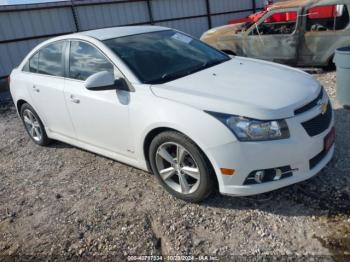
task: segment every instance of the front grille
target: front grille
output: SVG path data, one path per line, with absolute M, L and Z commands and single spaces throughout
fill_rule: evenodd
M 327 129 L 328 129 L 331 123 L 332 117 L 332 108 L 330 103 L 328 103 L 327 108 L 327 112 L 326 110 L 325 114 L 320 114 L 312 119 L 302 123 L 302 125 L 310 137 L 315 136 L 322 133 L 323 132 Z
M 329 151 L 324 150 L 310 160 L 309 162 L 310 170 L 312 169 L 320 163 L 326 156 L 328 152 Z
M 294 111 L 294 114 L 297 115 L 301 114 L 311 109 L 316 106 L 317 106 L 318 102 L 318 101 L 322 99 L 324 94 L 323 92 L 323 88 L 322 88 L 318 96 L 313 100 L 309 103 L 305 105 L 304 106 L 299 108 Z

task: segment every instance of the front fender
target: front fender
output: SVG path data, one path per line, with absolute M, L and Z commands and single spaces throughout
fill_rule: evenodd
M 131 98 L 132 104 L 130 107 L 130 126 L 136 140 L 134 141 L 132 146 L 135 152 L 135 156 L 141 161 L 145 160 L 144 151 L 144 142 L 148 134 L 153 130 L 159 128 L 167 128 L 176 130 L 187 136 L 195 142 L 204 152 L 208 149 L 216 146 L 233 142 L 237 140 L 230 130 L 218 120 L 204 111 L 191 106 L 176 102 L 168 99 L 157 97 L 148 88 L 147 92 L 139 89 L 136 92 L 132 93 L 133 97 Z
M 167 109 L 161 111 L 154 115 L 143 123 L 142 130 L 139 135 L 138 143 L 137 144 L 138 152 L 143 152 L 144 141 L 148 134 L 154 130 L 160 128 L 166 128 L 175 130 L 182 133 L 187 136 L 192 140 L 204 151 L 209 148 L 236 141 L 236 139 L 232 132 L 217 119 L 201 110 L 189 107 L 190 106 L 179 104 L 177 106 L 175 102 L 167 101 Z M 141 158 L 145 159 L 143 153 Z

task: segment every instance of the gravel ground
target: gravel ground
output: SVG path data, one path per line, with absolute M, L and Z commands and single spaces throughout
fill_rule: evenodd
M 173 198 L 160 187 L 153 176 L 147 173 L 91 153 L 58 142 L 46 148 L 34 145 L 28 137 L 13 107 L 6 106 L 0 109 L 0 260 L 8 255 L 27 256 L 27 258 L 44 258 L 49 255 L 64 259 L 80 256 L 84 258 L 88 256 L 122 258 L 128 255 L 213 255 L 222 260 L 231 260 L 233 255 L 274 256 L 302 256 L 306 260 L 312 255 L 324 260 L 350 254 L 350 111 L 343 110 L 334 100 L 335 92 L 335 73 L 314 74 L 323 84 L 334 102 L 337 132 L 336 151 L 334 159 L 319 175 L 305 182 L 269 193 L 251 197 L 229 197 L 216 194 L 202 204 L 189 204 Z

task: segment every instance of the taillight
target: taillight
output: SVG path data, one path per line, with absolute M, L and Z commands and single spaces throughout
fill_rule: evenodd
M 8 76 L 7 79 L 8 84 L 10 84 L 10 76 Z

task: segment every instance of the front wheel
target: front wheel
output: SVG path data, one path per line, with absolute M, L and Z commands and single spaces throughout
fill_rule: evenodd
M 205 199 L 212 191 L 214 185 L 211 173 L 212 169 L 205 156 L 195 143 L 187 137 L 180 133 L 172 131 L 167 131 L 156 136 L 151 143 L 149 153 L 150 164 L 153 172 L 156 176 L 162 186 L 170 193 L 176 197 L 191 202 L 199 202 Z
M 335 71 L 336 69 L 336 65 L 333 61 L 334 55 L 328 60 L 328 64 L 324 67 L 323 68 L 324 71 L 326 72 Z

